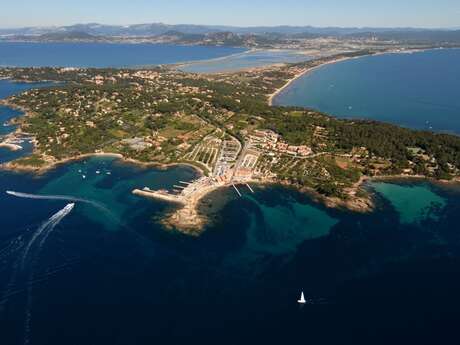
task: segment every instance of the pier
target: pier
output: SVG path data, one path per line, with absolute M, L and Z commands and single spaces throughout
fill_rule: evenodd
M 179 196 L 174 195 L 159 191 L 144 190 L 134 189 L 132 193 L 136 195 L 141 196 L 153 198 L 170 202 L 177 203 L 184 205 L 185 203 L 183 199 Z
M 249 184 L 246 183 L 246 185 L 251 192 L 254 193 L 254 191 Z
M 18 151 L 23 149 L 23 147 L 19 145 L 13 143 L 7 142 L 2 142 L 1 144 L 0 142 L 0 147 L 6 148 L 13 151 Z
M 239 196 L 242 197 L 242 195 L 234 184 L 232 184 L 233 187 Z

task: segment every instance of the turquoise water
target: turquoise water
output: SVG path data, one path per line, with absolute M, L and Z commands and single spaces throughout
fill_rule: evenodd
M 312 108 L 344 118 L 363 118 L 377 120 L 412 128 L 460 134 L 460 99 L 458 90 L 460 89 L 460 49 L 451 49 L 447 50 L 435 50 L 410 54 L 392 54 L 359 58 L 321 67 L 296 81 L 275 99 L 275 105 L 292 105 Z
M 0 66 L 28 67 L 30 66 L 39 67 L 135 67 L 152 65 L 167 64 L 200 60 L 212 59 L 243 52 L 246 49 L 229 47 L 197 46 L 190 46 L 155 44 L 123 44 L 89 43 L 0 43 Z
M 181 166 L 162 170 L 127 164 L 113 158 L 96 157 L 62 165 L 42 176 L 0 171 L 0 344 L 150 344 L 154 343 L 249 344 L 307 343 L 312 344 L 445 344 L 457 336 L 457 321 L 460 316 L 460 237 L 458 215 L 460 211 L 460 190 L 414 181 L 372 183 L 367 187 L 375 193 L 376 210 L 368 215 L 327 208 L 295 190 L 277 186 L 242 188 L 243 197 L 238 197 L 232 188 L 214 193 L 206 198 L 208 205 L 223 205 L 201 237 L 193 238 L 164 228 L 159 221 L 176 206 L 135 196 L 130 192 L 135 188 L 170 188 L 179 181 L 189 181 L 198 177 L 191 167 Z M 0 91 L 4 96 L 31 86 L 0 82 Z M 22 115 L 3 107 L 0 114 L 4 118 Z M 303 290 L 309 303 L 301 308 L 296 302 Z M 10 195 L 6 191 L 28 193 L 32 197 L 20 198 Z M 70 202 L 76 204 L 68 214 L 63 211 Z M 0 150 L 0 160 L 10 159 Z M 46 196 L 50 200 L 38 199 L 33 195 Z
M 431 190 L 428 185 L 424 184 L 414 185 L 416 186 L 399 185 L 387 183 L 375 183 L 371 185 L 375 190 L 386 198 L 396 210 L 399 213 L 401 222 L 407 224 L 421 222 L 428 219 L 433 219 L 437 220 L 436 214 L 446 206 L 446 200 Z
M 257 199 L 245 196 L 254 203 L 260 212 L 258 217 L 255 215 L 251 215 L 251 222 L 248 231 L 247 245 L 251 251 L 269 254 L 276 254 L 295 253 L 298 246 L 307 240 L 326 236 L 337 222 L 337 220 L 331 217 L 325 212 L 313 206 L 300 203 L 293 199 L 289 200 L 286 204 L 272 206 L 259 203 Z M 262 227 L 266 230 L 262 234 L 259 229 Z M 287 218 L 291 221 L 286 223 Z
M 180 69 L 186 72 L 197 73 L 215 73 L 230 72 L 252 68 L 272 65 L 280 63 L 292 63 L 306 61 L 310 60 L 312 58 L 299 51 L 277 50 L 263 50 L 261 51 L 251 51 L 239 54 L 235 54 L 227 57 L 204 61 L 197 62 L 185 65 Z

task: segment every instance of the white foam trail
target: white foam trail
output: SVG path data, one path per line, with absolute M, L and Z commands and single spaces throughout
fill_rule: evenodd
M 41 240 L 36 255 L 37 257 L 44 243 L 50 234 L 54 229 L 62 220 L 65 217 L 72 211 L 75 205 L 74 203 L 70 203 L 61 210 L 52 216 L 37 229 L 28 243 L 24 251 L 21 264 L 22 269 L 24 269 L 26 261 L 28 257 L 29 252 L 36 240 L 43 234 L 42 242 Z M 24 344 L 29 344 L 30 342 L 31 319 L 32 315 L 32 282 L 35 279 L 34 274 L 35 273 L 32 266 L 29 277 L 28 282 L 27 296 L 26 309 L 24 339 Z
M 28 243 L 25 249 L 23 254 L 21 263 L 21 267 L 24 268 L 27 257 L 32 246 L 39 236 L 49 227 L 50 231 L 67 215 L 71 212 L 75 205 L 76 204 L 72 203 L 67 205 L 61 210 L 52 216 L 37 229 Z
M 11 191 L 6 191 L 6 194 L 20 198 L 34 199 L 45 200 L 60 200 L 74 202 L 79 202 L 88 204 L 92 205 L 97 208 L 101 209 L 107 212 L 110 212 L 104 206 L 97 202 L 81 198 L 73 197 L 74 196 L 56 195 L 45 195 L 31 194 L 19 192 Z
M 53 216 L 53 221 L 46 228 L 44 232 L 44 234 L 41 241 L 40 242 L 38 247 L 38 251 L 40 251 L 46 241 L 51 233 L 55 228 L 61 221 L 63 218 L 71 212 L 75 205 L 75 204 L 71 203 L 73 204 L 68 204 L 65 208 Z M 58 213 L 63 212 L 60 214 Z
M 13 191 L 6 191 L 6 194 L 16 197 L 21 198 L 31 199 L 46 200 L 60 200 L 72 202 L 79 202 L 83 203 L 88 204 L 104 212 L 112 219 L 119 223 L 120 222 L 117 216 L 108 209 L 103 205 L 97 202 L 90 200 L 75 197 L 71 196 L 59 195 L 43 195 L 31 194 Z

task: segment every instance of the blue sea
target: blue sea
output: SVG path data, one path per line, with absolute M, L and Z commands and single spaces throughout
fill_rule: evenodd
M 44 345 L 79 344 L 324 344 L 450 344 L 456 343 L 460 306 L 460 237 L 458 215 L 460 211 L 460 187 L 447 187 L 419 181 L 372 182 L 365 186 L 375 195 L 376 209 L 372 214 L 362 214 L 327 208 L 295 190 L 278 186 L 253 187 L 255 193 L 241 185 L 242 197 L 238 197 L 233 189 L 220 190 L 206 197 L 204 209 L 212 221 L 201 237 L 190 237 L 164 228 L 159 221 L 176 206 L 131 195 L 133 188 L 171 189 L 179 181 L 191 181 L 199 176 L 191 167 L 180 166 L 164 170 L 140 167 L 107 157 L 97 157 L 62 165 L 41 176 L 0 170 L 0 343 Z M 44 85 L 26 85 L 0 81 L 1 96 Z M 0 121 L 23 114 L 0 107 Z M 308 304 L 299 307 L 297 301 L 303 290 Z M 5 127 L 3 134 L 14 129 Z
M 205 46 L 192 46 L 157 44 L 121 44 L 99 43 L 10 43 L 0 42 L 0 67 L 10 66 L 17 67 L 50 67 L 93 67 L 97 68 L 110 67 L 138 67 L 188 62 L 192 61 L 213 59 L 244 52 L 243 48 Z
M 377 120 L 417 129 L 460 134 L 460 49 L 450 49 L 446 50 L 433 50 L 409 54 L 393 54 L 365 57 L 324 66 L 300 78 L 276 98 L 274 103 L 278 105 L 292 105 L 313 108 L 342 118 L 361 118 Z

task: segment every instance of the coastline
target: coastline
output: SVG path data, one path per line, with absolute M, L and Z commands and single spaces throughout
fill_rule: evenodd
M 310 188 L 305 187 L 278 180 L 255 180 L 251 179 L 244 182 L 233 182 L 237 185 L 245 183 L 264 185 L 276 184 L 291 187 L 310 196 L 316 202 L 321 203 L 329 208 L 340 208 L 363 213 L 372 212 L 375 207 L 372 193 L 361 196 L 356 195 L 367 182 L 379 181 L 416 180 L 424 180 L 434 183 L 441 183 L 445 185 L 459 184 L 460 178 L 449 181 L 441 181 L 424 176 L 394 175 L 392 176 L 364 176 L 346 191 L 347 198 L 330 197 L 321 194 Z M 180 200 L 156 194 L 145 190 L 136 189 L 131 192 L 141 197 L 153 198 L 177 204 L 181 207 L 162 218 L 161 223 L 168 228 L 177 230 L 184 233 L 197 236 L 202 233 L 209 220 L 206 214 L 200 211 L 201 201 L 208 195 L 222 188 L 232 188 L 232 182 L 223 184 L 213 184 L 197 191 L 191 196 Z M 39 155 L 44 161 L 43 166 L 23 165 L 15 164 L 15 161 L 5 163 L 0 165 L 0 169 L 39 174 L 44 174 L 60 165 L 92 157 L 114 157 L 124 163 L 133 164 L 144 167 L 154 167 L 160 169 L 182 165 L 189 166 L 204 175 L 204 171 L 195 165 L 184 162 L 178 162 L 167 164 L 155 162 L 144 162 L 125 157 L 120 153 L 98 152 L 82 154 L 58 160 L 52 157 L 45 156 L 35 147 L 33 153 Z M 305 68 L 290 79 L 286 81 L 284 85 L 268 96 L 268 103 L 271 107 L 275 98 L 300 78 L 315 70 L 327 65 L 375 55 L 394 54 L 406 54 L 424 50 L 414 51 L 389 51 L 356 56 L 342 57 L 324 61 L 313 67 Z M 0 100 L 0 104 L 21 110 L 25 116 L 34 116 L 33 111 L 11 104 L 6 100 Z M 20 126 L 12 134 L 22 133 Z
M 167 164 L 156 162 L 145 162 L 126 157 L 119 153 L 111 152 L 99 152 L 87 153 L 65 158 L 58 160 L 44 156 L 35 146 L 36 140 L 33 136 L 32 138 L 33 148 L 31 155 L 37 154 L 43 158 L 44 158 L 45 164 L 41 166 L 23 165 L 15 164 L 16 160 L 0 164 L 0 170 L 7 170 L 19 172 L 25 172 L 34 173 L 38 175 L 44 174 L 60 165 L 92 157 L 112 157 L 117 159 L 126 164 L 132 164 L 148 168 L 149 167 L 153 167 L 159 169 L 166 169 L 170 167 L 181 165 L 188 166 L 194 168 L 199 174 L 203 175 L 206 173 L 199 166 L 184 162 L 171 163 Z M 21 111 L 24 114 L 17 117 L 30 116 L 34 116 L 33 112 L 26 108 L 15 104 L 10 103 L 7 99 L 0 99 L 0 105 Z M 8 134 L 8 137 L 15 138 L 16 136 L 25 134 L 19 125 L 14 131 Z M 29 156 L 21 157 L 22 158 L 26 158 Z
M 0 164 L 0 170 L 6 170 L 16 172 L 24 172 L 33 173 L 39 175 L 45 174 L 61 165 L 94 157 L 107 157 L 115 158 L 125 164 L 131 164 L 142 167 L 147 168 L 165 169 L 177 166 L 187 166 L 196 170 L 200 175 L 204 175 L 204 172 L 196 166 L 185 162 L 180 162 L 167 164 L 155 162 L 144 162 L 129 158 L 126 157 L 119 153 L 103 152 L 91 153 L 82 154 L 58 160 L 47 160 L 45 165 L 40 166 L 24 165 L 20 165 L 12 161 Z M 37 153 L 35 150 L 32 154 Z M 23 157 L 27 158 L 28 156 Z
M 292 78 L 287 81 L 283 86 L 271 94 L 268 95 L 268 102 L 269 106 L 273 106 L 273 102 L 275 98 L 285 90 L 291 86 L 294 82 L 306 75 L 318 69 L 327 65 L 333 64 L 345 61 L 362 57 L 367 56 L 371 56 L 371 54 L 367 55 L 365 55 L 358 57 L 347 57 L 331 60 L 318 65 L 313 67 L 307 68 L 297 74 Z
M 362 213 L 369 213 L 375 211 L 374 194 L 370 193 L 356 198 L 356 194 L 366 183 L 377 182 L 423 181 L 447 187 L 460 186 L 460 177 L 450 180 L 438 180 L 420 175 L 402 175 L 374 176 L 361 176 L 360 180 L 348 189 L 350 198 L 343 199 L 336 197 L 331 197 L 323 195 L 311 188 L 299 186 L 285 181 L 271 180 L 260 180 L 252 179 L 242 182 L 235 182 L 235 185 L 254 184 L 261 186 L 278 185 L 294 189 L 309 196 L 313 201 L 332 209 L 339 209 Z M 201 210 L 201 205 L 204 198 L 212 193 L 222 189 L 232 188 L 232 183 L 208 186 L 185 200 L 174 199 L 147 191 L 139 189 L 133 189 L 132 194 L 142 197 L 159 200 L 180 206 L 178 208 L 162 217 L 159 222 L 169 230 L 175 230 L 190 236 L 198 236 L 203 233 L 210 220 L 207 214 Z M 193 168 L 203 176 L 203 172 L 196 166 L 182 162 L 167 164 L 163 164 L 155 162 L 143 162 L 128 158 L 118 153 L 101 152 L 83 154 L 56 161 L 48 162 L 45 166 L 39 167 L 14 165 L 14 161 L 1 164 L 0 170 L 7 170 L 19 173 L 32 173 L 38 175 L 43 175 L 61 165 L 93 157 L 112 157 L 125 164 L 132 164 L 147 168 L 165 169 L 178 166 L 187 166 Z
M 328 61 L 325 62 L 313 67 L 307 68 L 297 74 L 292 78 L 287 81 L 282 87 L 276 90 L 272 93 L 268 95 L 268 106 L 274 106 L 273 102 L 277 96 L 281 94 L 285 90 L 291 86 L 294 82 L 306 75 L 312 72 L 325 66 L 338 63 L 343 62 L 350 60 L 358 59 L 373 56 L 377 56 L 393 54 L 410 54 L 432 50 L 437 50 L 443 48 L 419 48 L 421 49 L 399 50 L 391 50 L 379 52 L 370 52 L 367 54 L 356 56 L 339 58 Z
M 301 55 L 309 56 L 304 50 L 286 49 L 280 49 L 276 48 L 268 49 L 256 48 L 252 48 L 243 52 L 230 55 L 222 57 L 204 60 L 192 61 L 187 62 L 168 65 L 170 67 L 172 67 L 182 72 L 187 73 L 205 75 L 222 75 L 256 71 L 263 70 L 270 68 L 284 66 L 291 63 L 287 62 L 274 62 L 257 66 L 251 66 L 218 70 L 219 71 L 207 72 L 199 72 L 185 71 L 182 69 L 197 65 L 217 62 L 222 61 L 233 58 L 247 55 L 260 52 L 287 52 L 294 51 Z
M 160 223 L 169 230 L 176 230 L 187 235 L 198 236 L 204 231 L 205 226 L 209 224 L 209 219 L 207 215 L 201 211 L 200 205 L 203 199 L 210 194 L 221 189 L 230 187 L 226 185 L 213 185 L 199 191 L 191 196 L 184 199 L 175 198 L 172 196 L 165 195 L 158 192 L 135 189 L 132 193 L 138 196 L 162 201 L 175 204 L 179 206 L 178 208 L 162 217 Z
M 245 54 L 253 53 L 258 51 L 262 51 L 262 49 L 255 48 L 251 48 L 246 50 L 242 52 L 232 54 L 225 56 L 215 58 L 200 60 L 194 60 L 176 63 L 170 64 L 165 64 L 165 66 L 171 67 L 183 72 L 182 69 L 196 64 L 205 63 L 216 62 L 231 58 L 242 56 L 247 55 Z M 192 73 L 190 72 L 184 72 L 187 73 Z

